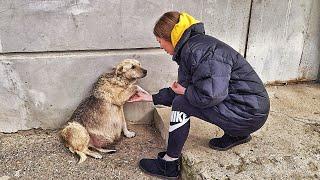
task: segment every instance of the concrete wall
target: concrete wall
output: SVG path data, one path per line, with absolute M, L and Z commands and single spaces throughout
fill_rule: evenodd
M 125 58 L 137 58 L 148 70 L 148 76 L 139 82 L 141 86 L 153 93 L 166 86 L 176 79 L 177 65 L 159 48 L 152 33 L 152 29 L 155 22 L 163 13 L 170 10 L 186 11 L 205 23 L 206 33 L 212 35 L 225 42 L 244 55 L 257 71 L 265 82 L 302 78 L 315 79 L 319 68 L 319 9 L 319 0 L 287 1 L 230 0 L 226 1 L 196 0 L 161 1 L 111 0 L 102 1 L 82 0 L 56 0 L 52 1 L 20 0 L 1 0 L 0 6 L 0 132 L 14 132 L 18 130 L 34 128 L 59 128 L 69 118 L 73 111 L 82 99 L 87 96 L 92 84 L 101 73 L 110 70 L 116 63 Z M 153 107 L 151 103 L 141 103 L 137 104 L 127 104 L 124 110 L 129 121 L 136 123 L 149 123 L 152 119 L 152 113 Z

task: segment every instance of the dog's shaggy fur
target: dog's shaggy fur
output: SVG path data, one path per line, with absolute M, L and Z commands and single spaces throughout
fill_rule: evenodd
M 97 152 L 89 150 L 90 147 L 101 152 L 112 152 L 116 150 L 110 150 L 104 149 L 120 137 L 122 130 L 126 137 L 130 138 L 135 136 L 135 132 L 128 131 L 124 115 L 123 108 L 124 103 L 132 96 L 133 96 L 140 87 L 134 84 L 138 79 L 146 76 L 147 71 L 141 67 L 140 63 L 136 60 L 130 59 L 126 59 L 117 65 L 113 72 L 102 74 L 94 85 L 91 95 L 80 104 L 74 112 L 67 125 L 61 130 L 61 135 L 70 151 L 79 155 L 80 159 L 78 163 L 81 163 L 86 160 L 87 155 L 97 158 L 103 157 Z

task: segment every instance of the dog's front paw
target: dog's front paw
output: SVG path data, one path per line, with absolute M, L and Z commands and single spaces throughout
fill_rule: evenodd
M 137 87 L 136 86 L 137 90 L 135 91 L 141 92 L 145 94 L 149 94 L 147 91 L 140 87 L 141 86 L 136 85 Z
M 127 131 L 128 132 L 124 132 L 124 135 L 129 138 L 131 138 L 135 136 L 135 132 Z

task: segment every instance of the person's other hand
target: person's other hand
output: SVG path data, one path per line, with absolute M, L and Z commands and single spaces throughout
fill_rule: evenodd
M 183 95 L 185 93 L 185 89 L 187 88 L 185 88 L 178 83 L 176 82 L 175 82 L 171 85 L 171 89 L 177 94 Z

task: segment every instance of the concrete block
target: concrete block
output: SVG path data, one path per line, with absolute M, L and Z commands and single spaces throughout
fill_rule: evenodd
M 171 108 L 167 107 L 163 107 L 161 108 L 156 108 L 154 111 L 154 121 L 153 121 L 156 128 L 157 129 L 158 129 L 162 138 L 165 143 L 166 147 L 167 145 L 169 133 L 169 127 L 171 112 Z
M 213 35 L 229 44 L 243 54 L 244 52 L 250 4 L 250 0 L 245 0 L 240 2 L 235 0 L 227 1 L 195 1 L 191 0 L 167 1 L 142 1 L 134 0 L 116 1 L 106 0 L 108 1 L 70 0 L 65 1 L 59 0 L 55 1 L 45 0 L 41 1 L 23 0 L 2 0 L 0 3 L 0 52 L 24 52 L 47 51 L 87 50 L 108 49 L 121 49 L 155 47 L 159 47 L 152 32 L 155 21 L 166 11 L 173 10 L 186 11 L 205 23 L 207 33 Z
M 148 71 L 148 75 L 143 79 L 139 80 L 138 84 L 153 94 L 161 88 L 169 86 L 176 79 L 177 73 L 177 66 L 175 62 L 161 50 L 133 50 L 131 51 L 114 51 L 90 53 L 59 53 L 20 55 L 12 55 L 0 56 L 0 132 L 14 132 L 18 130 L 22 130 L 40 127 L 46 129 L 58 128 L 67 121 L 82 99 L 86 97 L 91 89 L 92 85 L 100 74 L 108 71 L 120 61 L 126 58 L 133 58 L 139 60 Z M 149 103 L 134 103 L 125 105 L 125 112 L 128 120 L 133 123 L 149 123 L 153 118 L 153 106 Z
M 202 145 L 206 146 L 211 138 L 223 135 L 223 131 L 221 129 L 214 125 L 205 121 L 195 117 L 191 117 L 190 121 L 191 123 L 188 139 L 184 148 L 187 152 L 189 145 L 193 146 L 192 145 L 193 140 L 197 139 L 198 140 L 200 136 L 201 137 L 205 137 L 207 138 L 201 140 L 201 142 L 197 141 L 197 143 L 201 143 Z M 169 128 L 171 113 L 171 108 L 169 107 L 159 107 L 155 109 L 154 114 L 154 120 L 155 126 L 159 131 L 164 141 L 166 146 L 167 146 L 168 139 L 169 135 Z
M 153 119 L 154 110 L 154 106 L 153 103 L 149 102 L 136 102 L 134 103 L 126 103 L 124 107 L 125 116 L 127 121 L 134 124 L 151 124 L 151 123 Z
M 297 1 L 287 0 L 289 1 L 254 0 L 253 2 L 248 42 L 247 59 L 261 77 L 264 82 L 296 80 L 316 80 L 319 66 L 319 23 L 320 14 L 319 16 L 319 1 L 315 0 Z

